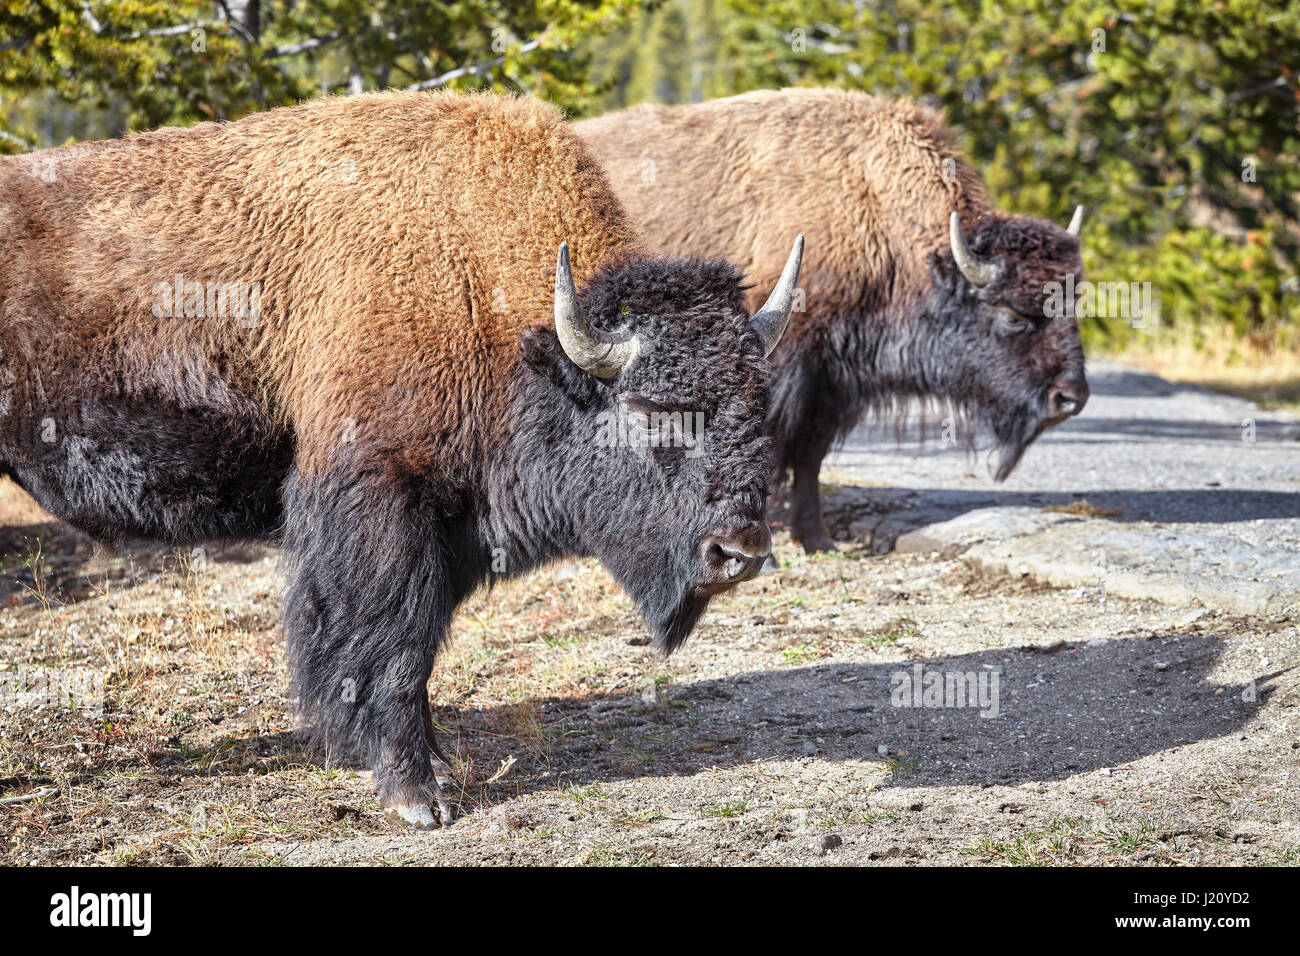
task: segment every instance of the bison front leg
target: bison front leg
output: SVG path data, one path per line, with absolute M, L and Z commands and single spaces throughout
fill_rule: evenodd
M 837 550 L 826 529 L 824 522 L 819 480 L 821 464 L 831 445 L 831 436 L 804 439 L 797 448 L 793 458 L 790 521 L 792 537 L 803 546 L 806 553 Z
M 375 475 L 304 475 L 295 473 L 285 491 L 285 550 L 288 574 L 284 598 L 284 627 L 291 657 L 293 689 L 316 741 L 329 752 L 345 750 L 369 762 L 382 806 L 389 815 L 419 829 L 436 826 L 435 810 L 445 826 L 454 814 L 438 782 L 426 737 L 428 710 L 427 684 L 438 647 L 444 638 L 456 600 L 446 557 L 446 528 L 429 516 L 438 513 L 417 495 L 397 489 Z

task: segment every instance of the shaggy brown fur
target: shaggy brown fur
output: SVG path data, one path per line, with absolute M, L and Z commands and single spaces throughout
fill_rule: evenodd
M 789 330 L 773 357 L 774 375 L 769 426 L 777 444 L 779 470 L 794 475 L 792 531 L 809 550 L 833 547 L 822 524 L 816 476 L 825 453 L 868 412 L 895 414 L 911 399 L 938 399 L 975 424 L 989 426 L 1004 451 L 999 476 L 1004 478 L 1045 423 L 1057 418 L 1050 389 L 1072 393 L 1080 409 L 1087 393 L 1074 314 L 1043 322 L 1044 283 L 1082 274 L 1077 242 L 1059 226 L 1000 213 L 991 207 L 979 177 L 960 156 L 938 114 L 911 103 L 829 88 L 756 92 L 685 107 L 642 106 L 575 124 L 601 159 L 629 212 L 652 247 L 727 258 L 749 272 L 754 303 L 784 262 L 779 237 L 797 230 L 807 235 L 808 249 L 800 285 L 806 296 L 806 311 L 793 314 Z M 1000 257 L 1005 266 L 998 281 L 980 290 L 961 280 L 949 248 L 949 216 L 955 209 L 975 252 Z M 1034 316 L 1033 333 L 1007 337 L 999 332 L 999 314 Z
M 38 354 L 46 391 L 148 389 L 179 407 L 208 407 L 217 391 L 257 384 L 265 411 L 294 429 L 302 469 L 317 467 L 346 436 L 361 447 L 397 448 L 407 469 L 454 469 L 485 456 L 522 333 L 550 313 L 556 247 L 568 240 L 579 282 L 601 266 L 634 256 L 637 241 L 599 170 L 564 127 L 559 111 L 524 100 L 433 94 L 383 93 L 352 98 L 324 98 L 230 124 L 159 130 L 126 139 L 11 158 L 0 167 L 0 230 L 8 250 L 0 281 L 5 300 L 5 355 Z M 158 320 L 152 313 L 155 285 L 177 272 L 190 282 L 261 282 L 261 318 L 251 329 L 235 321 Z M 82 381 L 58 382 L 75 370 Z
M 850 310 L 859 313 L 890 301 L 919 299 L 929 290 L 928 263 L 933 252 L 948 247 L 948 214 L 956 208 L 970 232 L 989 206 L 982 182 L 955 149 L 939 115 L 912 102 L 886 100 L 861 93 L 828 89 L 756 91 L 684 107 L 641 106 L 577 123 L 575 128 L 597 153 L 626 208 L 651 245 L 725 258 L 749 270 L 754 304 L 779 273 L 785 256 L 778 237 L 802 230 L 809 247 L 800 279 L 809 308 L 793 316 L 782 348 L 789 350 Z M 940 173 L 944 159 L 952 161 L 953 181 L 945 183 Z

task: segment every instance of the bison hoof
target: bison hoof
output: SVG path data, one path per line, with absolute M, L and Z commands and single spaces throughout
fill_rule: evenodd
M 405 804 L 388 807 L 385 811 L 385 816 L 396 825 L 419 831 L 436 829 L 439 825 L 439 819 L 444 827 L 451 825 L 456 816 L 450 804 L 440 795 L 437 799 L 438 811 L 436 815 L 431 807 L 425 804 Z
M 429 830 L 434 829 L 438 826 L 438 822 L 429 806 L 421 804 L 414 805 L 400 805 L 386 808 L 385 813 L 389 820 L 400 826 L 405 826 L 415 830 Z

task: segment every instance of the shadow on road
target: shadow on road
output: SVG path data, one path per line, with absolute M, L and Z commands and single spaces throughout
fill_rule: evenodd
M 1219 442 L 1240 446 L 1250 442 L 1289 442 L 1299 450 L 1300 427 L 1293 423 L 1273 420 L 1260 420 L 1244 416 L 1225 421 L 1216 421 L 1143 418 L 1088 417 L 1086 409 L 1082 416 L 1043 434 L 1037 441 L 1046 445 L 1056 441 L 1072 443 L 1110 441 L 1119 436 L 1126 442 L 1175 442 L 1189 444 Z

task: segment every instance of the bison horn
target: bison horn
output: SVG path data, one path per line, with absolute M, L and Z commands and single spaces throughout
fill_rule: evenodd
M 554 310 L 557 335 L 566 354 L 579 367 L 600 379 L 611 379 L 618 375 L 638 352 L 639 344 L 636 335 L 620 340 L 592 326 L 582 315 L 574 282 L 567 243 L 562 243 L 559 248 L 556 271 Z
M 1084 205 L 1078 205 L 1074 211 L 1072 218 L 1067 228 L 1068 233 L 1073 236 L 1079 237 L 1081 233 L 1081 228 L 1085 211 Z
M 950 217 L 950 243 L 953 256 L 959 268 L 968 281 L 977 287 L 986 285 L 995 279 L 1000 271 L 998 265 L 978 258 L 968 249 L 958 214 L 955 210 Z
M 804 246 L 804 237 L 800 234 L 795 241 L 778 283 L 762 307 L 750 319 L 751 324 L 758 333 L 764 345 L 765 355 L 770 355 L 776 347 L 785 331 L 794 305 Z

